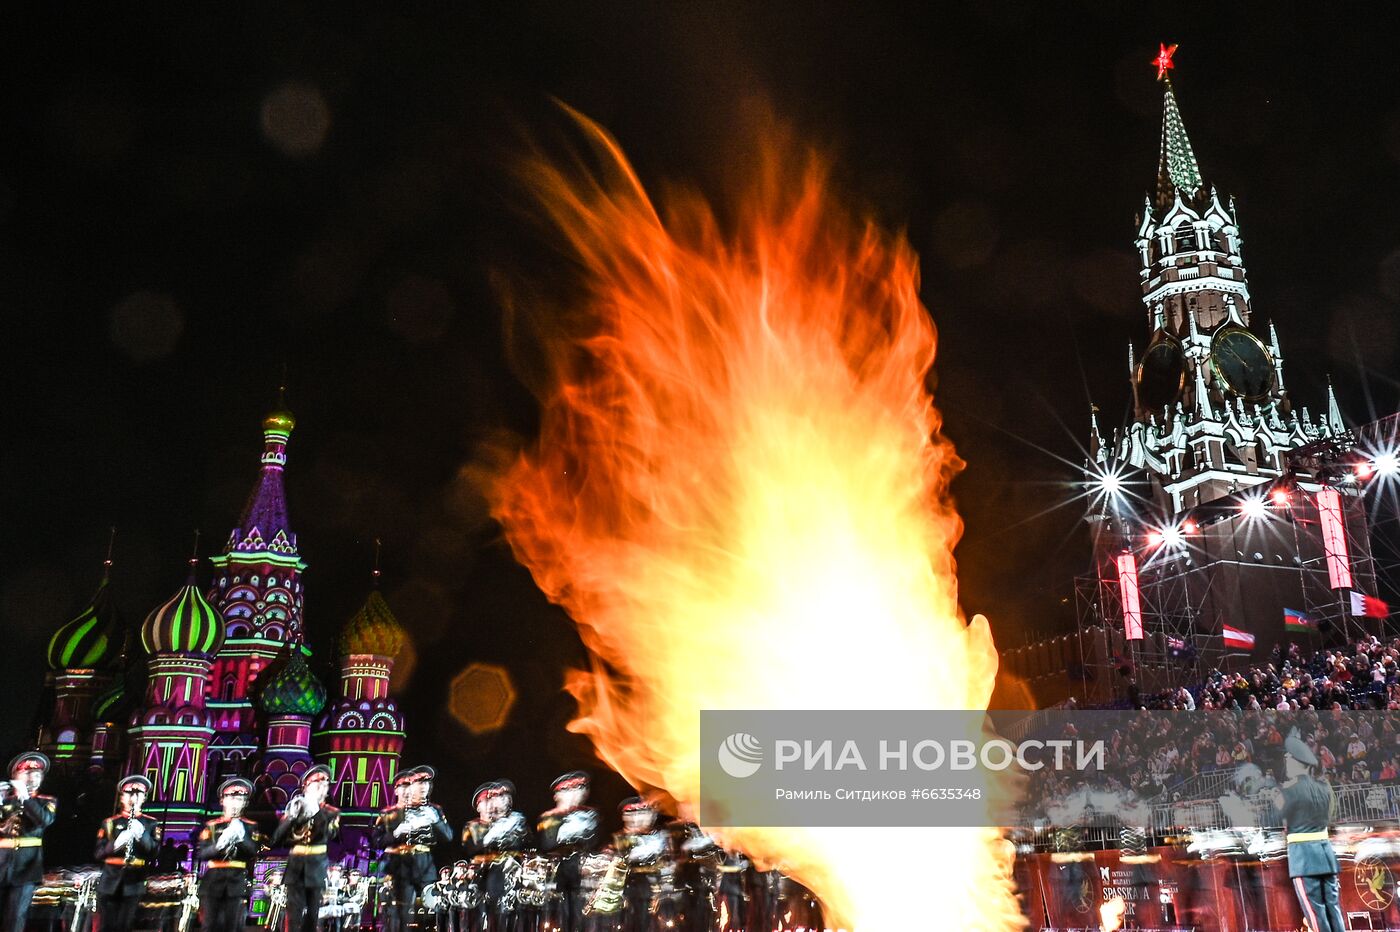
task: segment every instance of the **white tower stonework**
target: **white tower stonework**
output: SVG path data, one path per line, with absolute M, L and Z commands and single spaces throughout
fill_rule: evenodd
M 1306 408 L 1294 409 L 1284 387 L 1283 360 L 1276 329 L 1255 318 L 1242 252 L 1242 238 L 1233 200 L 1223 202 L 1214 187 L 1205 187 L 1169 81 L 1164 75 L 1164 117 L 1156 197 L 1145 199 L 1135 241 L 1140 261 L 1140 280 L 1147 321 L 1147 340 L 1140 354 L 1129 353 L 1134 416 L 1125 428 L 1104 439 L 1093 424 L 1090 453 L 1098 468 L 1129 467 L 1146 472 L 1157 506 L 1172 515 L 1283 474 L 1285 452 L 1345 431 L 1330 386 L 1325 416 L 1314 418 Z
M 1164 47 L 1156 63 L 1163 83 L 1163 120 L 1156 192 L 1146 198 L 1135 230 L 1147 340 L 1128 349 L 1132 413 L 1123 426 L 1104 436 L 1097 413 L 1090 419 L 1089 470 L 1106 481 L 1087 518 L 1093 531 L 1098 595 L 1092 599 L 1092 622 L 1117 631 L 1113 655 L 1131 655 L 1141 687 L 1178 676 L 1183 655 L 1206 660 L 1233 649 L 1222 637 L 1227 628 L 1253 636 L 1253 654 L 1262 656 L 1284 637 L 1330 637 L 1355 627 L 1347 609 L 1349 590 L 1375 591 L 1365 512 L 1356 485 L 1325 484 L 1296 467 L 1295 450 L 1352 444 L 1329 382 L 1321 416 L 1293 404 L 1285 388 L 1283 356 L 1276 328 L 1253 308 L 1236 206 L 1203 180 L 1167 73 L 1172 49 Z M 1304 613 L 1317 624 L 1301 636 L 1284 628 L 1288 611 Z M 1152 662 L 1160 662 L 1160 675 L 1151 675 Z

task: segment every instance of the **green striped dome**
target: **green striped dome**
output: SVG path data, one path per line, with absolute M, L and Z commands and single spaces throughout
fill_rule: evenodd
M 121 620 L 112 601 L 108 580 L 104 578 L 99 588 L 89 603 L 78 615 L 58 629 L 49 642 L 47 656 L 50 668 L 54 670 L 87 669 L 107 669 L 118 659 L 122 645 Z
M 344 656 L 356 654 L 371 654 L 389 657 L 395 657 L 402 648 L 406 634 L 378 590 L 373 590 L 365 604 L 349 621 L 341 633 L 339 641 L 340 652 Z
M 223 641 L 223 622 L 218 614 L 198 590 L 192 579 L 168 600 L 149 614 L 142 626 L 141 635 L 143 646 L 148 653 L 185 653 L 211 656 L 219 650 Z
M 302 715 L 311 716 L 320 712 L 325 705 L 327 697 L 325 688 L 308 666 L 301 649 L 293 646 L 286 661 L 269 675 L 266 670 L 260 680 L 264 682 L 259 701 L 263 712 L 276 715 Z

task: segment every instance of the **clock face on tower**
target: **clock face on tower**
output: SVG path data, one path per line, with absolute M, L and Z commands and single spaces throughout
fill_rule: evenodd
M 1179 342 L 1172 337 L 1163 335 L 1151 344 L 1141 358 L 1137 368 L 1136 377 L 1139 403 L 1146 409 L 1157 410 L 1171 404 L 1177 400 L 1185 384 L 1185 361 Z
M 1210 355 L 1211 366 L 1217 378 L 1232 392 L 1250 401 L 1257 401 L 1267 397 L 1274 385 L 1275 371 L 1273 360 L 1263 342 L 1251 332 L 1240 326 L 1226 326 L 1217 331 L 1212 340 Z

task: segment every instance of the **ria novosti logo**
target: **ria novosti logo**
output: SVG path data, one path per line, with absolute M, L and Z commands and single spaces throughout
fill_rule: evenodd
M 748 778 L 760 769 L 763 759 L 762 744 L 751 734 L 739 732 L 730 735 L 722 742 L 718 750 L 718 760 L 725 773 L 734 778 Z

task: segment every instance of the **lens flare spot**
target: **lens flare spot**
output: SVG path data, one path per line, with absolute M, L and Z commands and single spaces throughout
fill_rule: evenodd
M 517 697 L 511 677 L 505 668 L 494 664 L 473 663 L 461 671 L 452 681 L 449 692 L 449 710 L 453 717 L 473 734 L 479 735 L 499 730 L 505 725 Z

